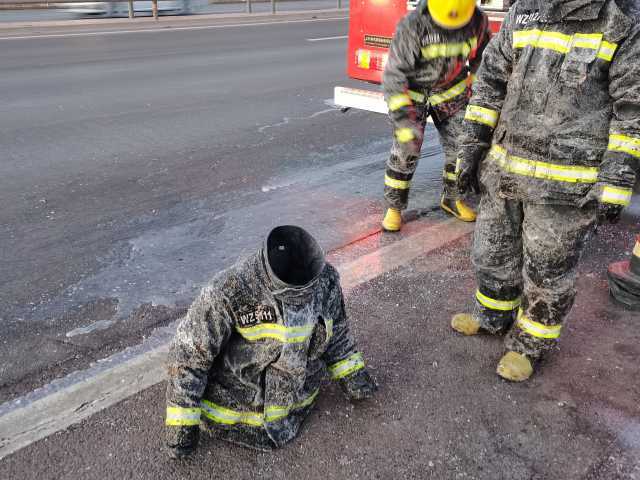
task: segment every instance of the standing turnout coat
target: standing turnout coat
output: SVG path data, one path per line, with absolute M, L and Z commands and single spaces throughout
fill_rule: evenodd
M 337 271 L 327 263 L 311 286 L 303 289 L 288 288 L 272 274 L 260 251 L 219 275 L 203 290 L 180 324 L 170 350 L 168 366 L 167 409 L 167 428 L 177 430 L 202 423 L 219 437 L 261 449 L 268 449 L 281 446 L 295 437 L 301 424 L 314 404 L 326 369 L 350 397 L 358 399 L 360 389 L 371 380 L 366 372 L 364 362 L 350 333 Z
M 421 1 L 414 12 L 407 15 L 398 25 L 391 44 L 383 78 L 383 88 L 394 130 L 394 140 L 387 166 L 385 180 L 385 198 L 390 208 L 403 209 L 407 207 L 411 180 L 417 167 L 427 116 L 432 115 L 445 153 L 444 178 L 445 192 L 449 198 L 457 197 L 454 174 L 457 150 L 457 139 L 461 129 L 464 110 L 471 95 L 472 74 L 479 66 L 482 53 L 490 38 L 488 18 L 478 7 L 469 23 L 460 29 L 450 30 L 438 26 L 431 17 L 426 1 Z
M 614 0 L 548 0 L 520 0 L 510 10 L 499 33 L 487 48 L 474 85 L 474 94 L 466 110 L 464 135 L 460 139 L 459 168 L 471 168 L 480 164 L 480 177 L 492 192 L 504 197 L 534 202 L 576 205 L 595 187 L 601 201 L 621 205 L 629 205 L 640 157 L 640 24 Z

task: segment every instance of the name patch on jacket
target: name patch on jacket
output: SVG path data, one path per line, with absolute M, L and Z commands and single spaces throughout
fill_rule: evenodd
M 540 16 L 539 12 L 531 12 L 533 13 L 523 14 L 518 14 L 516 17 L 516 24 L 521 25 L 526 25 L 531 22 L 536 22 L 539 20 Z
M 258 305 L 258 306 L 243 310 L 243 311 L 238 314 L 238 321 L 241 327 L 247 327 L 255 325 L 259 323 L 271 323 L 276 321 L 276 313 L 273 307 L 265 305 Z

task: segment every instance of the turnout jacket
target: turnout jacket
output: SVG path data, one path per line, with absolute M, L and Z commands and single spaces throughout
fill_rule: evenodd
M 326 368 L 330 374 L 352 398 L 358 398 L 358 390 L 371 380 L 365 369 L 364 362 L 349 331 L 338 273 L 330 264 L 326 263 L 312 284 L 303 288 L 288 288 L 273 275 L 261 250 L 215 277 L 202 291 L 180 323 L 170 349 L 168 365 L 167 410 L 166 424 L 169 429 L 199 425 L 202 421 L 225 439 L 264 449 L 282 445 L 295 437 L 302 422 L 314 403 Z
M 479 178 L 483 187 L 503 197 L 544 203 L 579 204 L 593 187 L 600 201 L 620 205 L 629 205 L 640 155 L 640 27 L 629 11 L 620 7 L 624 3 L 611 0 L 519 0 L 510 10 L 499 33 L 486 48 L 474 85 L 474 92 L 465 114 L 464 132 L 460 140 L 458 170 L 480 166 Z
M 397 130 L 410 127 L 422 116 L 417 115 L 415 105 L 428 104 L 430 112 L 436 121 L 444 121 L 465 107 L 471 95 L 471 75 L 479 66 L 482 53 L 491 36 L 487 15 L 478 7 L 470 22 L 463 28 L 452 30 L 442 28 L 434 22 L 428 10 L 426 0 L 422 0 L 414 11 L 404 17 L 398 25 L 391 43 L 388 57 L 383 76 L 383 89 L 398 139 L 402 142 L 402 136 Z

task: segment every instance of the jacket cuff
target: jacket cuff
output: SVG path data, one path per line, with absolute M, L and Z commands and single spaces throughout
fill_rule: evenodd
M 630 204 L 633 192 L 632 188 L 619 187 L 608 184 L 600 184 L 600 191 L 598 194 L 598 200 L 604 204 L 608 204 L 619 205 L 625 207 Z

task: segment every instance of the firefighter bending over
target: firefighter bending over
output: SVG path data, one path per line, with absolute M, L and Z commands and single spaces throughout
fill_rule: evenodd
M 622 0 L 521 0 L 513 5 L 499 33 L 486 48 L 465 119 L 464 134 L 460 141 L 457 185 L 465 193 L 479 181 L 481 196 L 472 254 L 478 285 L 474 314 L 457 314 L 452 320 L 452 328 L 469 336 L 481 330 L 491 333 L 508 332 L 505 340 L 506 352 L 498 364 L 498 374 L 511 381 L 523 381 L 530 377 L 538 359 L 555 346 L 561 334 L 563 321 L 572 307 L 576 293 L 576 268 L 588 237 L 598 219 L 616 222 L 624 206 L 629 205 L 640 159 L 640 28 L 637 18 L 631 17 Z
M 300 227 L 282 226 L 273 229 L 258 252 L 215 277 L 194 302 L 179 326 L 169 353 L 166 425 L 167 445 L 171 456 L 180 457 L 191 453 L 197 444 L 201 426 L 223 439 L 266 450 L 281 446 L 295 437 L 301 424 L 314 405 L 325 368 L 350 399 L 357 400 L 371 397 L 376 388 L 350 333 L 337 271 L 325 261 L 322 251 L 313 237 Z
M 445 155 L 445 162 L 443 174 L 444 192 L 440 201 L 443 209 L 461 220 L 470 222 L 475 220 L 476 214 L 462 199 L 456 190 L 454 173 L 457 150 L 457 138 L 460 133 L 465 108 L 471 95 L 472 74 L 479 65 L 482 52 L 490 38 L 488 19 L 485 13 L 476 8 L 475 0 L 422 0 L 414 11 L 399 23 L 392 41 L 383 77 L 383 87 L 394 130 L 394 141 L 386 168 L 384 196 L 388 208 L 382 223 L 383 230 L 398 231 L 402 227 L 401 211 L 407 208 L 410 184 L 418 163 L 427 117 L 431 115 L 439 135 Z

